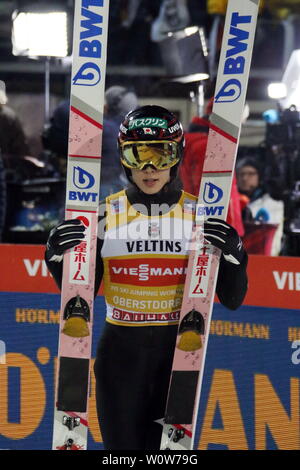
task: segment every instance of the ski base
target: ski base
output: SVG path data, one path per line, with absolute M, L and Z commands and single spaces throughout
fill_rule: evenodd
M 185 426 L 177 424 L 172 425 L 164 423 L 161 444 L 161 450 L 179 450 L 184 451 L 190 449 L 192 433 L 191 426 L 187 425 Z
M 88 433 L 88 401 L 90 386 L 90 369 L 93 328 L 93 313 L 98 221 L 98 212 L 102 150 L 103 117 L 109 8 L 109 0 L 94 1 L 74 0 L 73 59 L 71 76 L 70 113 L 65 219 L 79 219 L 85 227 L 85 238 L 77 245 L 64 253 L 58 355 L 56 377 L 52 450 L 86 450 Z
M 84 417 L 87 417 L 83 414 L 72 412 L 59 411 L 55 411 L 54 422 L 54 436 L 52 450 L 87 450 L 87 444 L 88 424 Z

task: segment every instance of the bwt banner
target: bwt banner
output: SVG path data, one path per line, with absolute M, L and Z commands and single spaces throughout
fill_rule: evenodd
M 199 449 L 258 449 L 300 449 L 300 319 L 299 302 L 300 280 L 299 263 L 297 258 L 253 256 L 249 259 L 249 291 L 243 306 L 236 311 L 231 311 L 216 303 L 214 307 L 197 429 L 196 441 Z M 0 280 L 1 327 L 0 332 L 0 449 L 50 449 L 52 440 L 52 426 L 54 403 L 54 375 L 57 351 L 60 296 L 43 260 L 44 250 L 43 246 L 22 246 L 0 245 L 0 257 L 6 269 Z M 90 401 L 90 416 L 89 449 L 102 449 L 102 441 L 96 417 L 95 396 L 95 380 L 92 373 Z M 103 297 L 99 294 L 95 303 L 93 357 L 95 357 L 97 343 L 104 322 L 105 306 Z

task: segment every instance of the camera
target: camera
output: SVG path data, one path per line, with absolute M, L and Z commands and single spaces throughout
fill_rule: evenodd
M 279 110 L 279 118 L 278 122 L 272 123 L 267 123 L 266 129 L 265 146 L 265 178 L 269 194 L 275 199 L 282 199 L 284 202 L 284 240 L 281 254 L 288 256 L 299 256 L 300 250 L 300 114 L 296 107 L 293 105 L 288 108 Z

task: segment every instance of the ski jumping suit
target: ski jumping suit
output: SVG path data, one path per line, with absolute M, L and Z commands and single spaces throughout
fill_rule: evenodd
M 98 418 L 105 448 L 111 450 L 159 450 L 162 428 L 159 422 L 164 416 L 181 304 L 188 258 L 188 246 L 193 224 L 193 208 L 197 198 L 169 185 L 155 195 L 146 195 L 134 186 L 108 197 L 100 206 L 100 230 L 97 250 L 96 293 L 103 277 L 104 291 L 107 308 L 106 320 L 103 333 L 99 341 L 94 369 L 96 380 L 96 397 Z M 247 253 L 240 265 L 231 264 L 221 256 L 217 288 L 217 294 L 222 304 L 231 309 L 235 309 L 241 305 L 247 290 Z M 46 262 L 58 285 L 61 286 L 62 264 L 48 261 L 46 253 Z M 158 212 L 153 216 L 153 203 Z

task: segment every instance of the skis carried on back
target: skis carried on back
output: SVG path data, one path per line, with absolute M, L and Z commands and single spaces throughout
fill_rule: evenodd
M 225 22 L 212 115 L 198 201 L 196 207 L 195 225 L 189 258 L 178 332 L 162 434 L 161 449 L 188 450 L 193 449 L 200 396 L 216 284 L 220 257 L 220 250 L 205 242 L 203 234 L 204 219 L 211 214 L 221 219 L 226 219 L 241 127 L 257 20 L 259 0 L 229 0 Z
M 86 228 L 84 241 L 64 255 L 59 334 L 59 341 L 56 377 L 53 437 L 52 450 L 83 450 L 87 449 L 88 425 L 88 402 L 90 378 L 90 361 L 91 355 L 95 272 L 100 181 L 101 153 L 106 62 L 109 0 L 75 0 L 72 77 L 71 94 L 66 199 L 66 219 L 80 219 Z

